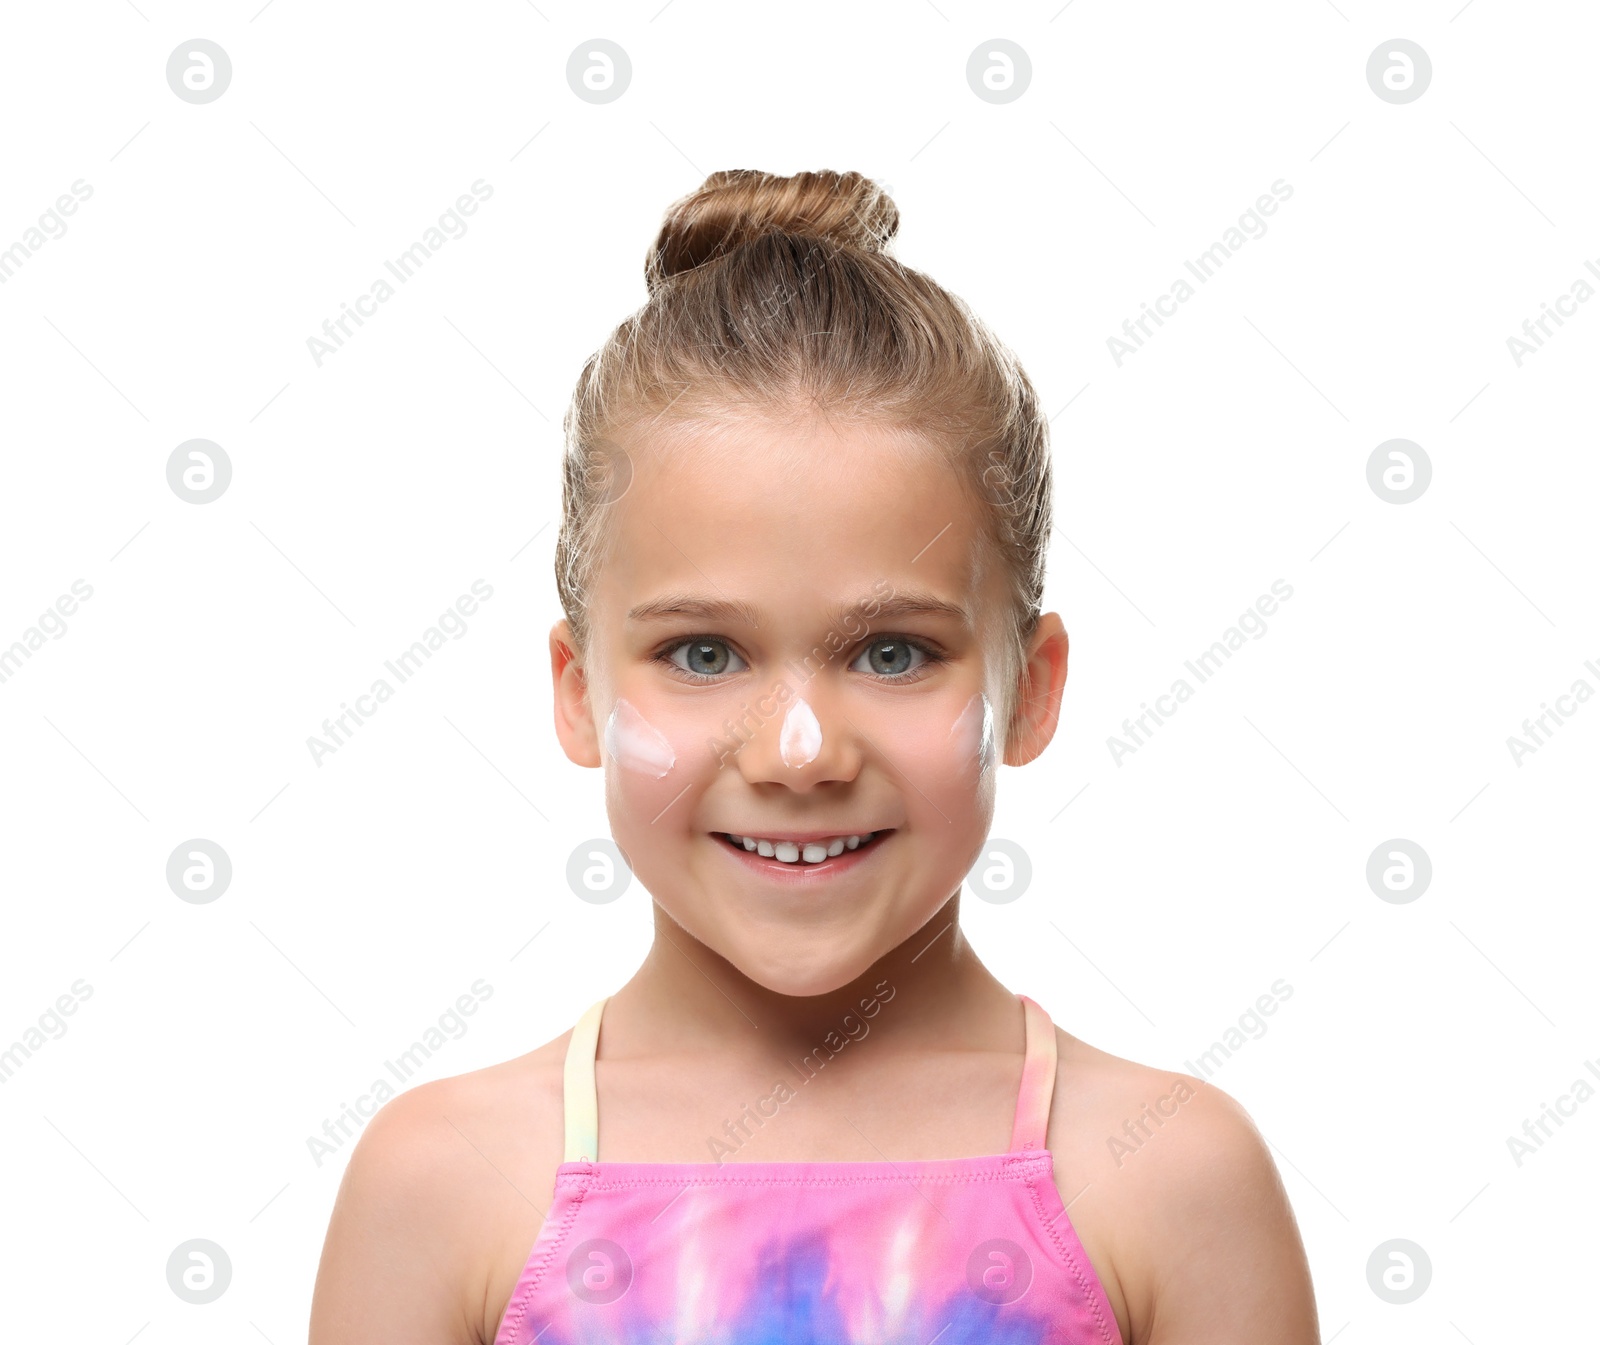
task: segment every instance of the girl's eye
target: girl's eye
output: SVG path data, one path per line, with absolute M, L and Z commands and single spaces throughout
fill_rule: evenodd
M 697 637 L 662 651 L 659 656 L 684 671 L 698 677 L 715 678 L 730 670 L 730 660 L 738 664 L 731 671 L 740 671 L 746 666 L 724 641 L 708 637 Z M 686 651 L 684 661 L 675 656 L 681 651 Z
M 902 639 L 878 639 L 867 646 L 852 667 L 857 667 L 864 659 L 870 666 L 858 669 L 886 680 L 918 680 L 905 675 L 941 660 L 931 649 L 918 643 Z

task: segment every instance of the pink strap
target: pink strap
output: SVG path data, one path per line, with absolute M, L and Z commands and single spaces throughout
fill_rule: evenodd
M 1025 1030 L 1025 1054 L 1010 1151 L 1040 1150 L 1046 1148 L 1047 1127 L 1057 1067 L 1057 1050 L 1053 1023 L 1044 1009 L 1029 997 L 1018 994 L 1024 1008 Z

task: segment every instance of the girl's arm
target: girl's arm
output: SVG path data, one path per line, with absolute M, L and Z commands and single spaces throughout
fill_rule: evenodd
M 447 1079 L 409 1089 L 384 1105 L 361 1133 L 342 1180 L 326 1236 L 314 1292 L 308 1345 L 482 1345 L 482 1313 L 474 1314 L 471 1301 L 475 1287 L 482 1307 L 481 1239 L 471 1226 L 472 1193 L 483 1176 L 463 1159 L 470 1157 L 479 1169 L 485 1166 L 448 1121 Z
M 1178 1125 L 1168 1122 L 1158 1143 L 1147 1146 L 1153 1163 L 1129 1162 L 1127 1172 L 1139 1187 L 1126 1193 L 1133 1216 L 1124 1261 L 1135 1269 L 1128 1286 L 1135 1339 L 1127 1345 L 1319 1345 L 1319 1330 L 1308 1263 L 1289 1201 L 1266 1144 L 1242 1106 L 1216 1087 L 1192 1080 L 1198 1092 L 1180 1108 Z

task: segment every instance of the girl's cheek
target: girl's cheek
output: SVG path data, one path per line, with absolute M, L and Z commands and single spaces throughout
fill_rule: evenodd
M 958 820 L 952 810 L 970 809 L 992 792 L 995 778 L 996 743 L 994 714 L 987 696 L 981 690 L 955 706 L 935 710 L 918 706 L 912 713 L 885 715 L 880 725 L 863 725 L 899 779 L 913 782 L 916 788 L 904 790 L 914 810 L 919 798 L 927 798 L 954 821 Z
M 904 714 L 885 715 L 885 724 L 873 737 L 878 740 L 880 733 L 897 746 L 890 759 L 897 766 L 903 760 L 972 782 L 990 770 L 995 757 L 994 718 L 988 696 L 981 690 L 953 707 L 946 705 L 937 710 L 916 706 Z
M 997 751 L 995 718 L 988 696 L 981 690 L 967 699 L 942 735 L 930 731 L 929 751 L 937 756 L 929 765 L 927 778 L 931 783 L 921 785 L 952 825 L 948 827 L 951 844 L 965 843 L 965 833 L 975 826 L 986 832 L 992 819 L 997 787 Z
M 677 754 L 667 736 L 640 713 L 630 701 L 618 697 L 604 727 L 604 742 L 607 755 L 625 770 L 659 780 L 670 771 L 676 762 Z
M 994 718 L 991 704 L 985 693 L 980 691 L 969 699 L 950 730 L 949 742 L 959 769 L 974 769 L 980 776 L 993 766 L 996 752 Z
M 729 744 L 739 745 L 725 734 L 725 712 L 711 719 L 706 706 L 689 699 L 650 705 L 648 710 L 620 695 L 606 716 L 603 743 L 606 758 L 605 791 L 614 826 L 635 833 L 634 839 L 656 832 L 656 824 L 683 823 L 683 809 L 696 807 L 696 798 L 732 758 L 725 754 Z
M 619 696 L 604 724 L 603 741 L 608 764 L 616 768 L 606 770 L 606 789 L 613 801 L 622 804 L 630 820 L 654 821 L 676 801 L 694 776 L 714 773 L 716 762 L 710 748 L 712 727 L 702 722 L 691 712 L 679 716 L 647 715 L 632 702 Z

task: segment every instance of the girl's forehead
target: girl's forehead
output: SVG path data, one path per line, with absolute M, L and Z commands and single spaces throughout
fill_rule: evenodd
M 814 436 L 808 444 L 769 430 L 762 433 L 783 441 L 783 451 L 774 455 L 757 435 L 738 441 L 727 435 L 707 444 L 634 449 L 630 488 L 614 505 L 610 554 L 620 580 L 659 584 L 667 575 L 690 579 L 718 574 L 717 584 L 731 587 L 731 574 L 770 588 L 853 590 L 883 580 L 968 593 L 982 577 L 984 522 L 979 505 L 939 454 L 930 449 L 908 453 L 902 444 L 884 444 L 871 435 L 839 432 Z
M 643 473 L 668 476 L 679 472 L 717 470 L 738 466 L 771 474 L 839 471 L 849 468 L 924 473 L 944 457 L 934 440 L 910 427 L 887 422 L 847 419 L 818 412 L 798 411 L 792 415 L 750 415 L 737 413 L 715 418 L 690 418 L 642 423 L 615 438 L 615 446 L 634 457 L 634 466 Z
M 702 620 L 687 613 L 654 621 L 629 618 L 634 611 L 670 603 L 724 604 L 722 614 L 703 617 L 705 631 L 762 627 L 785 638 L 832 630 L 859 635 L 864 623 L 888 630 L 897 616 L 875 614 L 875 602 L 909 595 L 957 610 L 961 615 L 917 615 L 908 627 L 955 641 L 1000 639 L 1010 606 L 1008 573 L 989 536 L 990 521 L 938 446 L 891 430 L 750 422 L 713 425 L 703 432 L 680 426 L 613 439 L 613 451 L 624 455 L 625 490 L 607 509 L 601 553 L 591 579 L 591 600 L 601 626 L 632 645 Z M 731 614 L 729 604 L 757 614 L 755 622 Z M 838 614 L 846 607 L 859 614 L 841 623 Z
M 928 441 L 877 426 L 837 427 L 808 424 L 788 426 L 756 421 L 699 429 L 686 428 L 620 445 L 634 486 L 628 493 L 633 503 L 659 504 L 686 517 L 751 513 L 754 506 L 771 501 L 800 519 L 876 510 L 891 518 L 918 510 L 952 515 L 968 500 L 948 456 Z
M 957 556 L 950 532 L 914 564 L 901 564 L 902 554 L 836 551 L 819 563 L 778 543 L 752 542 L 750 549 L 720 549 L 695 544 L 654 549 L 624 546 L 595 574 L 592 609 L 599 627 L 630 645 L 645 645 L 673 633 L 763 633 L 775 639 L 811 645 L 835 633 L 839 642 L 854 642 L 868 629 L 927 634 L 951 647 L 992 643 L 1003 638 L 1010 599 L 1003 569 L 983 560 L 980 547 Z M 934 548 L 941 551 L 940 563 L 932 563 Z

